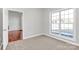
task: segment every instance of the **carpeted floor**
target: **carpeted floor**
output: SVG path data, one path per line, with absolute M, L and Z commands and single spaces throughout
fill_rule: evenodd
M 9 50 L 78 50 L 79 48 L 79 47 L 66 43 L 52 38 L 45 36 L 37 36 L 39 37 L 35 37 L 24 40 L 21 40 L 9 43 L 6 49 Z

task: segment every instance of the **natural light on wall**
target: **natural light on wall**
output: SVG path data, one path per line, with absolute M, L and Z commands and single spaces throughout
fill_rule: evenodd
M 63 35 L 64 36 L 73 38 L 73 26 L 74 22 L 73 24 L 74 20 L 73 16 L 74 10 L 72 9 L 67 9 L 59 11 L 55 12 L 52 12 L 52 33 L 57 34 Z

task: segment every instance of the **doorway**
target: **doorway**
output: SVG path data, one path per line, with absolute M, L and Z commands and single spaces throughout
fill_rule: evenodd
M 13 42 L 14 41 L 21 40 L 23 36 L 22 33 L 23 35 L 22 30 L 22 12 L 15 11 L 11 10 L 8 10 L 8 42 Z

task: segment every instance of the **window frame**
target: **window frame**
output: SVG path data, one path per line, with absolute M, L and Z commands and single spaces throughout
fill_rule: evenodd
M 54 12 L 52 11 L 52 13 L 51 14 L 56 13 L 56 12 L 59 12 L 59 33 L 55 33 L 55 32 L 53 32 L 53 30 L 52 30 L 52 20 L 51 20 L 51 33 L 53 33 L 53 34 L 57 34 L 57 35 L 65 36 L 65 37 L 68 37 L 69 36 L 61 35 L 61 32 L 60 31 L 61 31 L 61 12 L 67 10 L 73 9 L 73 21 L 74 21 L 74 9 L 73 8 L 68 8 L 68 9 L 61 9 L 61 10 L 57 10 Z M 72 34 L 73 37 L 69 37 L 69 38 L 74 38 L 74 23 L 73 23 L 73 33 Z M 68 15 L 69 18 L 69 15 Z M 52 19 L 52 17 L 51 18 Z M 52 15 L 51 16 L 52 16 Z

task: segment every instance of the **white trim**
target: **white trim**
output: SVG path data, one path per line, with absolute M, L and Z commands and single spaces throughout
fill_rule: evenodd
M 73 29 L 73 34 L 75 41 L 77 41 L 76 34 L 76 9 L 74 9 L 74 22 L 73 26 L 74 24 Z
M 4 20 L 6 19 L 7 20 L 7 23 L 8 23 L 8 20 L 7 19 L 8 19 L 8 10 L 6 8 L 3 8 L 3 50 L 5 50 L 8 44 L 8 24 L 6 28 L 4 26 L 6 25 L 4 25 Z M 5 39 L 5 33 L 4 32 L 6 31 L 7 32 L 6 39 Z M 6 30 L 4 31 L 4 30 Z
M 24 38 L 24 40 L 30 38 L 37 37 L 35 36 L 45 35 L 42 33 L 39 34 L 31 35 Z

